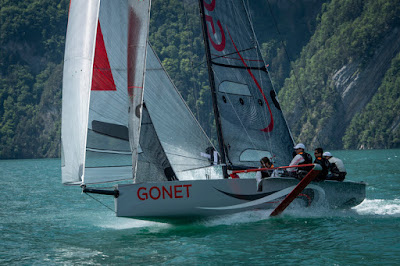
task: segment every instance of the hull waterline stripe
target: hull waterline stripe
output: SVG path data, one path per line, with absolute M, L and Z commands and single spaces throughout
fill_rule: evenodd
M 196 207 L 200 209 L 213 210 L 233 210 L 252 207 L 270 202 L 279 198 L 285 196 L 291 192 L 296 186 L 290 186 L 271 195 L 264 197 L 260 199 L 245 203 L 235 205 L 220 207 Z M 310 188 L 316 191 L 318 191 L 319 196 L 318 203 L 322 202 L 324 200 L 325 196 L 325 192 L 321 187 L 314 185 L 309 185 L 308 188 Z
M 196 207 L 200 209 L 215 210 L 232 210 L 244 208 L 253 207 L 259 205 L 275 200 L 288 194 L 295 188 L 295 186 L 291 186 L 291 187 L 286 188 L 275 193 L 271 195 L 263 197 L 263 198 L 249 202 L 240 204 L 222 207 Z
M 266 193 L 259 194 L 247 195 L 234 194 L 223 191 L 215 188 L 215 189 L 224 194 L 232 197 L 235 198 L 243 200 L 247 200 L 250 201 L 259 199 L 277 192 L 277 191 L 270 192 Z

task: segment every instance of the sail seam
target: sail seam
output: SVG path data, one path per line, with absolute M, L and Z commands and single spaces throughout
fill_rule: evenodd
M 217 56 L 213 58 L 212 59 L 212 60 L 217 59 L 222 57 L 226 57 L 232 55 L 238 54 L 238 52 L 234 52 L 226 54 L 225 54 L 221 56 Z M 251 47 L 249 48 L 243 49 L 239 51 L 239 52 L 243 52 L 255 49 L 258 47 Z
M 232 68 L 251 70 L 257 70 L 264 71 L 264 72 L 268 73 L 268 72 L 265 66 L 261 67 L 257 67 L 241 66 L 231 65 L 219 63 L 211 61 L 212 64 L 223 67 Z M 241 58 L 240 60 L 242 60 Z
M 86 150 L 92 152 L 103 153 L 120 154 L 130 155 L 133 153 L 129 151 L 113 150 L 103 149 L 99 149 L 87 147 Z
M 88 169 L 92 169 L 107 168 L 111 168 L 126 167 L 132 167 L 132 165 L 121 165 L 117 166 L 92 166 L 90 167 L 86 166 L 84 167 Z
M 184 158 L 193 159 L 201 161 L 208 161 L 208 160 L 200 158 L 188 156 L 181 155 L 172 153 L 166 152 L 166 154 L 172 155 Z

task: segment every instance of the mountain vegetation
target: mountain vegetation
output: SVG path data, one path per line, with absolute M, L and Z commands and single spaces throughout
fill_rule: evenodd
M 309 145 L 320 145 L 331 148 L 391 148 L 400 147 L 399 126 L 400 51 L 396 47 L 400 17 L 400 0 L 273 0 L 265 1 L 257 0 L 250 3 L 252 17 L 263 55 L 270 66 L 271 76 L 296 141 L 302 141 Z M 60 155 L 60 136 L 62 67 L 69 0 L 30 0 L 20 1 L 2 0 L 0 6 L 0 159 L 56 157 Z M 187 0 L 153 0 L 150 27 L 150 42 L 181 93 L 207 133 L 211 136 L 215 134 L 201 32 L 197 1 Z M 380 73 L 369 86 L 364 86 L 369 92 L 363 94 L 365 99 L 355 104 L 348 100 L 354 91 L 359 91 L 357 84 L 374 69 Z M 380 54 L 388 51 L 392 51 L 381 64 L 375 64 Z
M 60 133 L 62 65 L 69 0 L 56 1 L 50 0 L 32 0 L 20 1 L 2 0 L 0 4 L 0 128 L 0 158 L 17 158 L 58 157 L 60 150 Z
M 333 0 L 323 4 L 321 12 L 317 18 L 317 27 L 309 42 L 303 49 L 300 56 L 293 64 L 290 76 L 285 82 L 284 86 L 280 91 L 279 96 L 293 133 L 297 140 L 308 144 L 313 147 L 322 146 L 329 148 L 388 148 L 399 147 L 398 137 L 400 113 L 398 107 L 398 92 L 399 88 L 395 81 L 398 74 L 396 70 L 396 59 L 393 59 L 400 51 L 398 44 L 398 31 L 400 24 L 400 0 Z M 370 77 L 377 77 L 368 83 L 362 82 Z M 370 100 L 374 97 L 369 105 L 365 106 Z M 392 59 L 392 67 L 388 68 Z M 384 53 L 390 50 L 390 54 Z M 387 63 L 381 60 L 387 59 Z M 377 108 L 381 110 L 376 113 Z
M 400 132 L 399 128 L 400 124 L 400 116 L 399 112 L 400 108 L 400 54 L 399 52 L 393 60 L 389 69 L 386 73 L 381 85 L 375 95 L 362 112 L 355 115 L 346 131 L 346 133 L 343 138 L 344 148 L 373 148 L 377 147 L 382 148 L 395 148 L 400 146 Z

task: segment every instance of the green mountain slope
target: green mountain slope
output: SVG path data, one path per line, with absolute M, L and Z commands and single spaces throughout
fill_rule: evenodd
M 399 127 L 400 123 L 400 52 L 393 60 L 389 69 L 386 73 L 383 81 L 376 94 L 364 109 L 359 113 L 355 115 L 346 131 L 344 138 L 343 136 L 344 147 L 352 149 L 357 148 L 396 148 L 400 147 L 400 131 Z
M 56 1 L 50 0 L 0 1 L 0 25 L 1 29 L 0 48 L 0 158 L 20 158 L 53 157 L 59 156 L 60 130 L 61 93 L 62 63 L 68 10 L 69 0 Z
M 310 41 L 304 48 L 299 59 L 294 63 L 292 72 L 279 94 L 281 102 L 296 141 L 303 142 L 311 148 L 318 146 L 329 148 L 343 148 L 342 139 L 353 117 L 362 110 L 375 94 L 379 87 L 392 59 L 400 50 L 399 35 L 397 31 L 400 24 L 400 2 L 396 0 L 368 0 L 364 1 L 342 0 L 333 0 L 323 5 L 321 15 L 317 18 L 318 24 L 315 32 Z M 352 148 L 361 147 L 361 144 L 346 136 L 345 141 L 345 148 Z M 393 142 L 378 146 L 372 145 L 368 147 L 398 147 Z M 379 132 L 383 132 L 386 125 L 378 123 L 376 127 L 381 128 Z M 390 142 L 395 138 L 387 136 L 386 141 Z M 359 130 L 363 131 L 367 129 L 367 124 L 364 129 L 360 124 Z M 393 116 L 386 116 L 388 120 L 393 121 Z
M 399 17 L 400 0 L 268 0 L 255 0 L 250 3 L 251 15 L 263 54 L 270 68 L 272 78 L 293 133 L 297 140 L 312 146 L 320 145 L 331 148 L 382 148 L 399 147 L 398 87 L 398 59 L 393 59 L 400 51 Z M 0 158 L 27 158 L 58 157 L 60 152 L 60 134 L 62 66 L 69 0 L 30 0 L 20 1 L 2 0 L 0 5 Z M 162 62 L 190 107 L 208 134 L 213 137 L 215 133 L 199 17 L 197 12 L 198 4 L 196 0 L 153 0 L 150 27 L 150 40 Z M 290 62 L 286 56 L 287 52 L 295 62 Z

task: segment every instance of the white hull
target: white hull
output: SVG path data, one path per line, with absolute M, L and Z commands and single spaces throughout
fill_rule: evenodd
M 116 211 L 117 216 L 154 220 L 168 218 L 192 218 L 227 214 L 256 209 L 274 209 L 292 189 L 298 184 L 298 180 L 291 178 L 270 178 L 263 180 L 263 192 L 257 192 L 256 179 L 230 179 L 208 180 L 181 181 L 129 184 L 118 185 L 119 197 L 115 199 Z M 326 181 L 324 182 L 313 182 L 302 192 L 297 201 L 305 205 L 326 204 L 331 208 L 348 208 L 360 204 L 365 198 L 366 183 Z

